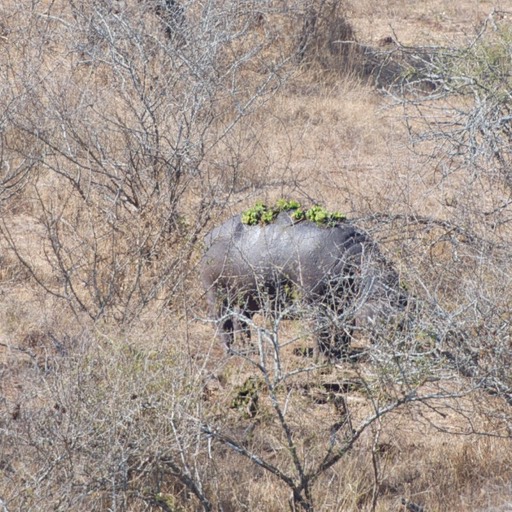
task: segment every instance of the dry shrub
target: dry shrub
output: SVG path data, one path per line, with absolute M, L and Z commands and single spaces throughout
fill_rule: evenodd
M 209 456 L 208 443 L 200 434 L 200 424 L 194 420 L 203 416 L 203 389 L 206 372 L 187 357 L 186 341 L 177 336 L 153 328 L 148 338 L 148 331 L 132 332 L 130 337 L 110 337 L 106 331 L 95 337 L 86 331 L 78 332 L 73 340 L 62 340 L 66 353 L 56 352 L 51 356 L 51 365 L 32 365 L 23 371 L 25 379 L 9 395 L 8 407 L 2 409 L 1 422 L 3 439 L 0 458 L 9 469 L 2 472 L 2 499 L 14 510 L 29 509 L 42 510 L 49 506 L 63 510 L 73 508 L 92 510 L 120 507 L 125 510 L 160 510 L 174 502 L 186 510 L 197 510 L 201 501 L 216 500 L 217 470 Z M 45 339 L 50 342 L 51 333 L 32 332 L 24 344 L 40 352 Z M 6 384 L 13 383 L 15 376 L 4 375 Z
M 252 71 L 245 66 L 256 61 L 267 46 L 256 39 L 248 49 L 237 44 L 246 40 L 239 31 L 253 31 L 246 18 L 251 15 L 234 2 L 229 17 L 220 5 L 206 14 L 209 22 L 205 25 L 202 11 L 186 4 L 187 22 L 180 29 L 185 42 L 167 37 L 152 4 L 129 3 L 119 11 L 94 2 L 84 6 L 55 4 L 46 12 L 30 12 L 41 31 L 35 34 L 31 48 L 35 68 L 15 68 L 9 84 L 24 92 L 13 99 L 17 105 L 6 103 L 4 115 L 14 135 L 2 139 L 13 166 L 18 159 L 26 162 L 20 180 L 33 168 L 38 177 L 29 193 L 33 198 L 35 223 L 44 240 L 42 259 L 46 260 L 41 270 L 20 241 L 15 226 L 4 226 L 8 240 L 34 278 L 50 292 L 68 301 L 76 311 L 86 311 L 93 320 L 107 314 L 122 322 L 131 320 L 151 302 L 167 303 L 181 285 L 198 238 L 215 209 L 225 204 L 233 196 L 265 180 L 264 169 L 252 176 L 250 164 L 259 143 L 243 130 L 254 123 L 253 112 L 277 90 L 287 71 L 283 67 L 290 56 L 277 55 L 272 69 Z M 14 10 L 13 17 L 26 15 L 21 7 Z M 264 33 L 263 41 L 271 42 L 273 35 Z M 35 80 L 33 71 L 49 79 Z M 171 283 L 171 288 L 164 297 L 161 290 Z M 6 195 L 12 179 L 3 186 Z M 16 135 L 23 134 L 22 145 Z
M 0 460 L 0 500 L 11 510 L 216 510 L 281 510 L 290 506 L 338 511 L 399 509 L 402 500 L 431 509 L 467 510 L 471 499 L 484 507 L 490 498 L 475 496 L 475 488 L 502 487 L 511 470 L 508 460 L 510 429 L 510 318 L 508 190 L 493 176 L 452 172 L 445 159 L 433 166 L 408 151 L 403 117 L 383 108 L 382 96 L 347 73 L 368 65 L 342 3 L 326 2 L 180 2 L 185 19 L 169 18 L 160 2 L 33 2 L 30 6 L 10 3 L 2 8 L 0 114 L 2 253 Z M 195 267 L 202 249 L 201 237 L 211 225 L 263 198 L 269 201 L 289 195 L 345 211 L 376 238 L 397 269 L 415 304 L 415 321 L 404 331 L 386 324 L 373 345 L 363 336 L 348 360 L 330 364 L 307 357 L 316 335 L 305 322 L 277 321 L 268 310 L 251 326 L 256 344 L 239 347 L 240 356 L 226 358 L 205 313 Z M 424 156 L 443 154 L 428 140 Z M 428 100 L 442 113 L 447 104 Z
M 13 402 L 2 413 L 3 440 L 0 457 L 3 462 L 2 480 L 9 483 L 2 497 L 12 509 L 76 508 L 94 510 L 117 506 L 124 510 L 166 510 L 164 506 L 195 510 L 207 503 L 225 510 L 253 509 L 272 510 L 287 508 L 290 491 L 263 468 L 232 450 L 217 434 L 210 438 L 201 436 L 201 424 L 215 425 L 216 432 L 287 472 L 293 467 L 285 436 L 264 386 L 260 389 L 258 405 L 251 415 L 235 401 L 247 377 L 254 374 L 248 361 L 229 361 L 227 366 L 217 357 L 203 361 L 196 356 L 200 347 L 181 337 L 154 329 L 113 337 L 106 332 L 96 339 L 85 333 L 75 339 L 66 355 L 54 354 L 52 366 L 30 366 Z M 511 470 L 502 441 L 489 439 L 455 442 L 451 434 L 438 434 L 418 440 L 427 430 L 417 421 L 434 420 L 438 428 L 465 424 L 458 412 L 468 406 L 454 403 L 453 413 L 440 401 L 427 408 L 418 407 L 383 420 L 378 428 L 367 430 L 358 444 L 343 457 L 342 463 L 321 474 L 315 486 L 314 501 L 318 510 L 353 510 L 371 508 L 373 491 L 378 488 L 383 506 L 398 503 L 402 497 L 430 508 L 446 506 L 460 507 L 460 494 L 467 500 L 475 486 L 493 481 L 498 485 Z M 287 403 L 286 417 L 307 468 L 322 457 L 333 426 L 340 418 L 340 411 L 324 388 L 324 383 L 345 383 L 349 368 L 292 379 L 289 386 L 278 391 L 278 400 Z M 354 426 L 371 411 L 364 385 L 344 396 Z M 33 332 L 26 344 L 41 346 L 41 333 Z M 337 433 L 339 446 L 351 430 L 342 427 Z M 373 471 L 372 452 L 380 468 L 377 482 Z M 192 348 L 192 357 L 184 356 Z
M 436 434 L 437 440 L 432 442 L 427 441 L 406 443 L 400 447 L 394 446 L 394 454 L 388 454 L 385 465 L 383 487 L 392 496 L 405 495 L 410 502 L 423 505 L 427 510 L 464 510 L 468 507 L 472 510 L 479 510 L 488 504 L 488 492 L 496 485 L 503 485 L 502 477 L 510 473 L 510 465 L 504 455 L 502 442 L 478 437 L 466 437 L 455 439 L 447 434 Z M 417 459 L 421 453 L 421 462 Z
M 322 0 L 307 7 L 299 40 L 299 59 L 311 64 L 316 64 L 322 68 L 347 72 L 354 70 L 355 66 L 354 60 L 361 56 L 356 41 L 354 29 L 346 17 L 346 7 L 344 3 L 327 0 Z

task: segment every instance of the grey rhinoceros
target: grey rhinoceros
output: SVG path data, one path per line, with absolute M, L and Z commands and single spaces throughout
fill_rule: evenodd
M 346 350 L 355 329 L 375 326 L 384 322 L 405 306 L 407 298 L 400 286 L 398 274 L 386 260 L 370 236 L 347 221 L 338 222 L 334 225 L 321 225 L 307 220 L 295 221 L 290 211 L 282 211 L 271 224 L 245 225 L 238 214 L 205 236 L 205 252 L 201 262 L 201 279 L 206 292 L 210 313 L 218 323 L 220 337 L 230 350 L 236 332 L 249 333 L 248 322 L 256 312 L 262 311 L 276 315 L 294 313 L 315 317 L 318 348 L 329 357 L 337 358 Z

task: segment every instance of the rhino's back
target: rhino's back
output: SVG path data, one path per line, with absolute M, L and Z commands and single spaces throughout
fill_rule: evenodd
M 326 276 L 340 273 L 351 259 L 356 265 L 365 247 L 371 245 L 369 238 L 350 224 L 345 222 L 332 227 L 319 226 L 309 221 L 293 222 L 288 212 L 282 212 L 273 223 L 266 225 L 248 226 L 242 223 L 239 215 L 230 219 L 207 235 L 206 242 L 208 246 L 206 257 L 223 277 L 246 279 L 250 276 L 260 276 L 267 277 L 279 274 L 307 289 L 314 289 Z

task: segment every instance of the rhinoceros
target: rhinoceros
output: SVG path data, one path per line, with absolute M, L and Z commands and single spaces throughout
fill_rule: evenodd
M 206 293 L 210 314 L 217 322 L 220 337 L 230 351 L 236 333 L 249 334 L 248 320 L 257 312 L 291 316 L 295 313 L 316 318 L 317 349 L 333 359 L 344 354 L 356 329 L 370 328 L 387 321 L 393 314 L 406 306 L 407 296 L 400 286 L 399 275 L 385 258 L 371 237 L 348 221 L 338 222 L 334 225 L 320 225 L 306 219 L 295 221 L 291 211 L 282 211 L 271 224 L 245 225 L 237 214 L 205 236 L 205 251 L 200 265 L 201 279 Z

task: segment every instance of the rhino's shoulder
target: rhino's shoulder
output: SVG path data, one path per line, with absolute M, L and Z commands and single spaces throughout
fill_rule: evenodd
M 291 226 L 295 223 L 292 219 L 291 215 L 293 211 L 281 211 L 277 216 L 271 225 L 286 226 Z
M 240 238 L 243 232 L 244 228 L 240 215 L 235 215 L 226 221 L 221 225 L 211 230 L 204 238 L 205 247 L 211 247 L 215 243 L 227 241 Z

